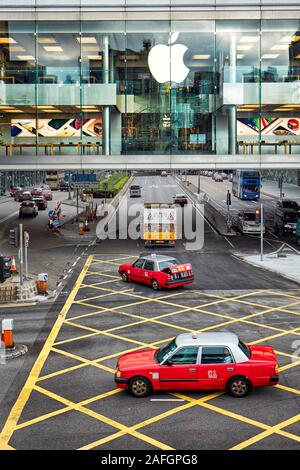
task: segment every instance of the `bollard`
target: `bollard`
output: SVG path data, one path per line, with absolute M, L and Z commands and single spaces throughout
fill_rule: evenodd
M 83 223 L 79 223 L 79 233 L 80 235 L 84 235 L 84 224 Z
M 46 273 L 40 273 L 38 276 L 38 292 L 43 295 L 47 293 L 48 281 L 48 274 Z
M 7 348 L 12 348 L 14 347 L 13 338 L 13 319 L 3 319 L 2 322 L 2 341 L 4 344 L 6 349 Z

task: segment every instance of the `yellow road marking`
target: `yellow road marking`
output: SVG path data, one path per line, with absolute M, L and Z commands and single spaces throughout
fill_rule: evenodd
M 64 319 L 78 291 L 80 285 L 92 260 L 91 255 L 88 259 L 77 280 L 74 287 L 60 313 L 38 357 L 23 387 L 21 392 L 12 408 L 0 435 L 0 450 L 6 447 L 9 443 L 9 441 L 15 429 L 23 409 L 29 398 L 33 388 L 44 364 L 48 356 L 51 347 L 60 329 Z
M 229 450 L 240 450 L 261 440 L 275 433 L 277 434 L 281 434 L 282 435 L 281 429 L 297 422 L 300 420 L 300 414 L 297 415 L 278 424 L 269 428 L 268 430 L 242 442 L 240 444 L 236 445 Z M 288 432 L 284 431 L 285 436 L 297 441 L 300 442 L 300 437 L 295 435 L 291 433 L 286 433 Z

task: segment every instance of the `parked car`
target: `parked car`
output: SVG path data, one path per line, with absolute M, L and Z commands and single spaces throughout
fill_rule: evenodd
M 167 171 L 161 171 L 161 172 L 160 176 L 163 177 L 167 177 L 168 176 Z
M 228 174 L 224 172 L 222 172 L 220 173 L 223 179 L 223 180 L 227 180 L 228 178 Z
M 44 196 L 34 195 L 36 196 L 32 196 L 32 201 L 34 201 L 36 203 L 38 210 L 45 210 L 47 207 L 47 202 Z
M 279 381 L 278 363 L 274 349 L 270 346 L 252 345 L 246 345 L 236 334 L 228 332 L 201 332 L 199 333 L 186 333 L 180 334 L 166 345 L 159 349 L 147 349 L 126 353 L 119 358 L 115 375 L 115 382 L 119 388 L 128 390 L 134 397 L 142 398 L 154 391 L 179 390 L 226 390 L 232 397 L 241 398 L 246 396 L 252 388 L 257 387 L 276 385 Z
M 188 200 L 185 194 L 179 193 L 177 193 L 174 197 L 174 203 L 179 205 L 183 207 L 184 205 L 188 204 Z
M 152 254 L 138 258 L 135 262 L 123 264 L 119 268 L 119 274 L 124 282 L 134 281 L 152 286 L 153 290 L 158 290 L 161 288 L 173 288 L 192 283 L 194 280 L 194 274 L 190 263 L 181 264 L 176 258 L 168 256 Z
M 38 209 L 36 203 L 33 201 L 25 201 L 21 203 L 19 211 L 19 217 L 28 216 L 36 217 L 38 214 Z

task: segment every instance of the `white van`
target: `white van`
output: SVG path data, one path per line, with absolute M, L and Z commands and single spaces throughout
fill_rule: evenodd
M 130 187 L 129 194 L 130 192 L 130 197 L 141 197 L 141 186 L 136 184 L 132 185 Z

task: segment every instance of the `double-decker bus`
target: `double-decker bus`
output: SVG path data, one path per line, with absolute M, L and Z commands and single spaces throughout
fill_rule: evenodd
M 255 170 L 236 170 L 233 176 L 232 183 L 232 191 L 233 195 L 243 200 L 259 200 L 260 196 L 261 180 L 259 171 Z
M 45 178 L 45 184 L 47 184 L 51 190 L 59 190 L 60 188 L 60 181 L 64 179 L 64 172 L 54 171 L 49 171 L 51 172 L 47 172 Z

